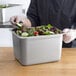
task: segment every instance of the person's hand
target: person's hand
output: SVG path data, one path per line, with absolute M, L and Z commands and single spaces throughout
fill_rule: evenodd
M 26 20 L 27 19 L 23 16 L 14 16 L 10 18 L 10 22 L 13 24 L 15 24 L 21 22 L 24 24 Z
M 63 32 L 64 33 L 63 36 L 63 40 L 65 43 L 69 43 L 75 39 L 76 39 L 76 30 L 70 29 L 64 29 Z
M 10 22 L 14 25 L 21 22 L 23 26 L 30 27 L 31 27 L 31 21 L 28 19 L 24 17 L 26 16 L 14 16 L 10 18 Z

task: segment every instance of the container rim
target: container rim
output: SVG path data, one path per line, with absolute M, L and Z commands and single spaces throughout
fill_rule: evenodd
M 50 37 L 55 38 L 59 36 L 63 36 L 63 33 L 59 34 L 50 35 L 46 35 L 36 36 L 24 37 L 22 37 L 18 35 L 13 31 L 12 30 L 12 34 L 14 34 L 17 38 L 24 39 L 30 39 L 43 38 L 49 38 Z

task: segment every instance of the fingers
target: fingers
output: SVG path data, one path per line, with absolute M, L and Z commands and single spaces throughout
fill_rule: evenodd
M 20 18 L 18 16 L 14 16 L 10 18 L 10 22 L 13 24 L 19 23 L 20 22 Z
M 66 43 L 70 43 L 71 41 L 71 36 L 66 33 L 66 34 L 63 35 L 63 41 Z
M 14 16 L 10 18 L 10 22 L 14 25 L 18 23 L 22 24 L 22 25 L 27 27 L 31 27 L 31 25 L 32 25 L 30 20 L 25 18 L 25 16 Z
M 71 30 L 67 28 L 63 30 L 63 33 L 67 33 Z
M 13 24 L 16 24 L 17 20 L 17 16 L 14 16 L 10 18 L 10 22 Z
M 65 43 L 69 43 L 73 41 L 75 38 L 75 34 L 74 30 L 70 29 L 68 31 L 63 34 L 63 40 Z

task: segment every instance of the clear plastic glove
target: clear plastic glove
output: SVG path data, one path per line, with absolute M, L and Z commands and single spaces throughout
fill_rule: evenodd
M 24 16 L 14 16 L 10 18 L 10 21 L 13 25 L 14 24 L 21 22 L 25 23 L 26 19 Z
M 24 17 L 26 16 L 14 16 L 10 18 L 10 22 L 15 25 L 16 24 L 22 22 L 22 25 L 27 27 L 31 27 L 31 21 L 28 19 Z
M 76 39 L 76 30 L 71 29 L 67 29 L 67 28 L 63 30 L 63 40 L 65 43 L 69 43 L 75 39 Z

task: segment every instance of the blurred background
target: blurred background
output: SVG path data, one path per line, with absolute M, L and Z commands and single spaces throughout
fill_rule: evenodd
M 10 30 L 11 30 L 11 27 L 9 26 L 10 25 L 8 22 L 0 23 L 0 47 L 13 47 L 13 42 L 12 42 L 12 34 Z M 27 12 L 30 3 L 30 0 L 0 0 L 0 5 L 2 5 L 2 4 L 19 4 L 22 5 L 22 8 L 21 9 L 26 18 L 26 12 Z M 3 11 L 4 13 L 2 13 L 2 10 L 0 9 L 0 21 L 2 16 L 2 20 L 4 18 L 5 19 L 5 18 L 8 19 L 7 15 L 9 16 L 10 15 L 12 14 L 11 11 L 13 10 L 14 11 L 15 10 L 15 13 L 19 11 L 14 9 L 14 8 L 8 9 L 11 10 L 10 13 L 8 13 L 8 10 L 5 10 Z M 4 14 L 3 16 L 2 14 Z M 19 9 L 19 8 L 18 8 Z M 13 13 L 14 13 L 14 12 Z M 5 16 L 5 17 L 4 17 Z
M 0 4 L 22 4 L 23 10 L 25 10 L 25 15 L 26 13 L 30 3 L 30 0 L 0 0 Z

